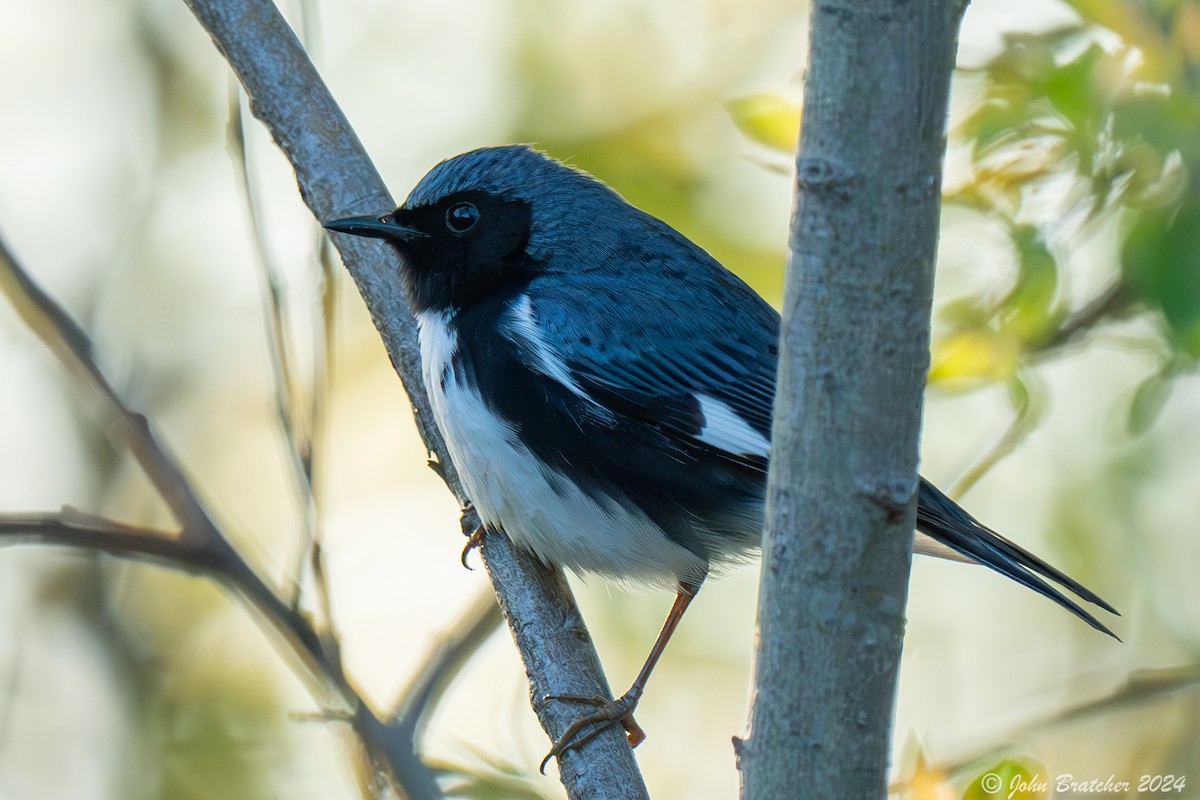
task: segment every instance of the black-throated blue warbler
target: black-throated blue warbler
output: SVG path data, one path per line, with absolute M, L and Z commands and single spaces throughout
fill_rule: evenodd
M 477 150 L 443 161 L 422 178 L 402 206 L 386 216 L 344 219 L 326 224 L 331 231 L 383 239 L 400 251 L 405 265 L 401 276 L 419 324 L 423 376 L 436 420 L 470 499 L 488 529 L 498 529 L 548 563 L 637 583 L 673 586 L 678 594 L 661 634 L 629 693 L 581 717 L 554 746 L 552 756 L 579 745 L 609 724 L 623 723 L 634 745 L 644 736 L 631 717 L 646 680 L 679 620 L 712 567 L 749 556 L 760 545 L 781 317 L 752 289 L 667 224 L 631 206 L 607 186 L 526 146 L 506 146 Z M 1114 609 L 1076 581 L 982 525 L 928 481 L 920 479 L 915 551 L 980 562 L 1058 603 L 1099 631 L 1113 633 L 1049 581 L 1112 613 Z

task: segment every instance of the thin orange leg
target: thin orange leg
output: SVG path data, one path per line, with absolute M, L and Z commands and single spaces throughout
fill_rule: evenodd
M 564 753 L 582 746 L 619 722 L 625 729 L 630 746 L 636 748 L 647 736 L 632 716 L 651 673 L 658 662 L 690 603 L 700 588 L 701 580 L 693 583 L 680 582 L 677 594 L 661 630 L 644 664 L 630 689 L 621 697 L 611 701 L 598 697 L 587 697 L 575 695 L 550 695 L 545 698 L 596 706 L 596 710 L 577 718 L 555 742 L 539 767 L 542 773 L 551 758 L 560 758 Z M 591 725 L 598 726 L 580 735 L 582 731 Z

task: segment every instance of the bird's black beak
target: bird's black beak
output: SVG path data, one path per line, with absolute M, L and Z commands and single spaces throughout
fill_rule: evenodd
M 389 214 L 381 217 L 352 217 L 329 222 L 322 225 L 328 230 L 358 236 L 388 240 L 400 243 L 428 237 L 426 233 L 398 223 L 394 219 L 394 215 Z

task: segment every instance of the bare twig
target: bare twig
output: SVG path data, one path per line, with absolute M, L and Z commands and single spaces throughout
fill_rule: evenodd
M 1100 322 L 1127 314 L 1133 308 L 1134 296 L 1128 285 L 1123 281 L 1118 279 L 1109 284 L 1087 303 L 1064 319 L 1058 326 L 1041 340 L 1033 342 L 1029 347 L 1032 359 L 1036 361 L 1044 360 L 1054 355 L 1062 349 L 1076 342 Z
M 308 483 L 311 505 L 315 520 L 309 548 L 309 561 L 318 594 L 315 602 L 330 621 L 333 617 L 328 585 L 325 581 L 322 546 L 323 530 L 324 484 L 321 467 L 324 463 L 325 445 L 330 405 L 330 392 L 334 373 L 335 353 L 334 338 L 337 320 L 337 265 L 332 246 L 322 230 L 318 229 L 315 234 L 319 238 L 314 242 L 319 268 L 318 284 L 321 314 L 319 324 L 314 326 L 313 339 L 312 387 L 309 396 L 309 458 Z
M 35 544 L 88 548 L 122 557 L 128 556 L 164 563 L 188 572 L 211 573 L 212 569 L 201 560 L 191 560 L 191 554 L 198 551 L 194 545 L 168 531 L 126 524 L 67 506 L 58 512 L 47 512 L 0 515 L 0 545 Z
M 264 317 L 273 375 L 276 417 L 283 434 L 289 470 L 301 514 L 302 527 L 296 552 L 290 604 L 294 611 L 301 608 L 306 572 L 311 578 L 313 589 L 314 627 L 331 662 L 340 663 L 340 643 L 334 628 L 331 595 L 326 579 L 321 546 L 321 511 L 315 476 L 318 437 L 323 431 L 332 353 L 330 342 L 333 308 L 328 298 L 332 291 L 327 280 L 322 282 L 322 313 L 313 342 L 313 362 L 309 386 L 301 386 L 294 350 L 290 345 L 285 282 L 281 270 L 265 238 L 264 224 L 252 178 L 246 141 L 245 119 L 241 112 L 241 88 L 231 79 L 229 109 L 228 144 L 250 220 L 263 284 Z
M 1017 406 L 1013 419 L 1000 438 L 979 457 L 952 485 L 949 491 L 951 497 L 959 498 L 972 488 L 984 475 L 1015 450 L 1036 427 L 1045 410 L 1045 404 L 1037 384 L 1029 389 L 1029 382 L 1036 380 L 1036 375 L 1030 374 L 1023 379 L 1019 376 L 1014 376 L 1013 381 L 1021 381 L 1024 385 L 1025 397 Z
M 1066 316 L 1055 329 L 1028 345 L 1028 360 L 1032 365 L 1058 356 L 1066 349 L 1079 342 L 1098 325 L 1131 312 L 1134 298 L 1128 287 L 1118 279 L 1105 287 L 1097 295 L 1074 312 Z M 1026 386 L 1027 397 L 1017 408 L 1013 419 L 1001 437 L 978 458 L 953 484 L 950 491 L 951 497 L 960 497 L 972 488 L 984 475 L 1015 450 L 1036 427 L 1045 409 L 1045 404 Z M 1017 375 L 1013 379 L 1027 383 L 1037 377 L 1033 372 L 1028 372 L 1025 376 Z
M 265 326 L 272 370 L 276 418 L 283 433 L 288 464 L 293 486 L 300 504 L 303 529 L 301 540 L 298 544 L 292 605 L 299 608 L 306 563 L 317 536 L 318 517 L 312 490 L 312 438 L 311 421 L 301 411 L 311 411 L 311 404 L 301 401 L 306 392 L 299 386 L 292 348 L 289 344 L 286 295 L 282 273 L 265 238 L 264 223 L 252 179 L 240 98 L 240 88 L 231 79 L 229 89 L 227 143 L 249 219 L 258 259 L 258 272 L 262 279 Z M 329 616 L 322 614 L 321 624 L 328 622 Z
M 177 533 L 141 529 L 68 508 L 59 513 L 0 516 L 0 544 L 37 543 L 87 548 L 126 557 L 156 560 L 217 579 L 247 601 L 277 631 L 301 664 L 314 689 L 329 701 L 331 695 L 353 711 L 352 724 L 375 762 L 388 769 L 411 799 L 430 800 L 442 796 L 432 776 L 417 757 L 413 738 L 402 738 L 415 727 L 387 724 L 377 719 L 347 680 L 336 647 L 330 648 L 308 618 L 279 596 L 238 553 L 203 507 L 187 478 L 159 443 L 145 417 L 126 408 L 94 361 L 91 341 L 70 316 L 30 279 L 0 240 L 0 286 L 32 330 L 44 341 L 80 386 L 98 400 L 105 427 L 118 445 L 129 447 L 181 526 Z
M 415 727 L 428 707 L 436 706 L 439 698 L 470 657 L 495 630 L 502 620 L 494 593 L 487 590 L 480 590 L 472 599 L 459 617 L 441 637 L 421 661 L 421 667 L 403 691 L 401 704 L 394 710 L 392 719 L 395 727 L 410 730 L 410 737 L 416 737 Z
M 318 219 L 390 210 L 394 205 L 371 162 L 291 30 L 269 0 L 186 0 L 246 89 L 253 114 L 263 122 L 294 168 L 301 194 Z M 562 733 L 573 719 L 575 709 L 541 699 L 547 694 L 610 695 L 601 667 L 561 573 L 544 567 L 499 535 L 487 540 L 482 551 L 490 577 L 525 664 L 539 718 L 552 740 Z M 419 429 L 428 451 L 436 454 L 448 483 L 460 501 L 466 499 L 432 419 L 421 379 L 414 324 L 396 275 L 400 266 L 397 255 L 384 245 L 340 235 L 334 239 L 381 335 L 393 363 L 411 399 Z M 569 753 L 560 764 L 560 774 L 569 796 L 646 797 L 644 785 L 623 735 L 615 728 L 595 740 L 588 748 Z
M 207 512 L 178 467 L 160 446 L 145 417 L 124 407 L 113 388 L 94 360 L 91 341 L 71 317 L 38 286 L 33 282 L 0 239 L 0 290 L 6 294 L 26 324 L 55 355 L 81 387 L 85 388 L 93 398 L 100 401 L 101 426 L 115 445 L 127 447 L 145 472 L 181 526 L 183 537 L 199 536 L 215 527 Z
M 310 369 L 307 386 L 301 386 L 301 371 L 296 369 L 294 351 L 290 344 L 285 280 L 265 238 L 263 221 L 253 184 L 246 140 L 246 120 L 242 112 L 240 88 L 231 75 L 228 138 L 232 159 L 251 221 L 264 288 L 264 313 L 274 377 L 277 418 L 284 434 L 293 482 L 301 507 L 303 530 L 296 547 L 292 607 L 301 607 L 306 571 L 311 577 L 313 591 L 311 600 L 316 616 L 314 624 L 324 640 L 326 649 L 340 661 L 340 644 L 334 627 L 331 594 L 327 580 L 322 545 L 322 500 L 319 477 L 334 357 L 333 334 L 336 316 L 336 267 L 327 237 L 315 223 L 313 249 L 319 268 L 320 315 L 310 327 L 313 333 Z M 303 1 L 299 10 L 305 40 L 311 44 L 318 34 L 315 4 Z
M 310 684 L 323 695 L 331 693 L 353 711 L 330 716 L 348 718 L 377 766 L 395 777 L 408 797 L 431 800 L 442 796 L 430 772 L 420 761 L 414 750 L 416 721 L 404 719 L 386 723 L 376 718 L 345 678 L 339 661 L 334 661 L 305 616 L 296 612 L 262 581 L 223 539 L 206 534 L 187 536 L 130 525 L 65 507 L 61 512 L 0 515 L 0 546 L 31 544 L 73 547 L 123 558 L 152 562 L 213 579 L 249 602 L 282 637 L 294 655 L 305 665 Z M 428 705 L 415 708 L 422 714 Z
M 158 562 L 185 571 L 216 578 L 250 602 L 285 639 L 313 676 L 324 676 L 328 682 L 319 686 L 325 694 L 331 689 L 352 707 L 358 698 L 346 684 L 339 667 L 333 671 L 324 661 L 319 640 L 304 617 L 292 611 L 246 564 L 222 536 L 212 536 L 213 530 L 175 533 L 129 525 L 68 507 L 59 512 L 50 512 L 0 515 L 0 545 L 33 544 L 64 546 L 93 550 L 120 557 Z
M 1012 748 L 1014 743 L 1026 742 L 1040 733 L 1106 714 L 1117 713 L 1163 700 L 1181 692 L 1194 690 L 1200 683 L 1200 671 L 1193 665 L 1178 667 L 1140 670 L 1132 673 L 1124 683 L 1107 694 L 1020 724 L 995 739 L 1000 744 L 990 744 L 949 760 L 925 765 L 928 772 L 949 776 L 956 776 L 976 770 Z M 909 790 L 911 783 L 909 779 L 902 779 L 889 787 L 889 794 L 899 794 Z

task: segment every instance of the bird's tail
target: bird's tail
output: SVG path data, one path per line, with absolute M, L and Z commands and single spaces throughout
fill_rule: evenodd
M 921 478 L 917 520 L 917 529 L 972 560 L 989 567 L 1059 604 L 1094 628 L 1119 640 L 1113 632 L 1077 603 L 1047 581 L 1052 581 L 1068 589 L 1080 598 L 1114 614 L 1120 615 L 1111 605 L 1070 577 L 981 524 L 957 504 L 925 479 Z

